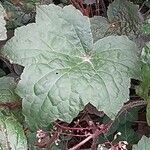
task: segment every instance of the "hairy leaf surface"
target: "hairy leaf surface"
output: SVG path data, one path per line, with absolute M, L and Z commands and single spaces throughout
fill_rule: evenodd
M 150 148 L 150 139 L 145 136 L 144 135 L 140 141 L 139 141 L 137 145 L 133 145 L 133 146 L 132 150 L 149 150 Z
M 57 119 L 60 119 L 69 122 L 89 103 L 95 106 L 99 110 L 103 110 L 109 117 L 114 118 L 117 113 L 122 106 L 128 99 L 129 93 L 128 89 L 130 85 L 130 77 L 135 77 L 137 69 L 138 60 L 137 55 L 137 46 L 125 36 L 111 36 L 101 39 L 94 43 L 93 40 L 89 18 L 84 16 L 72 6 L 67 6 L 63 8 L 53 5 L 48 6 L 39 6 L 37 9 L 36 23 L 30 24 L 16 30 L 15 37 L 10 40 L 4 48 L 2 53 L 13 62 L 25 66 L 25 68 L 18 86 L 17 89 L 18 94 L 23 98 L 23 108 L 26 119 L 31 128 L 46 127 L 51 122 Z

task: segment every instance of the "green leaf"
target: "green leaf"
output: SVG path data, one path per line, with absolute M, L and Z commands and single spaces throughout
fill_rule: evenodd
M 134 144 L 138 142 L 139 138 L 137 133 L 133 130 L 131 126 L 132 124 L 129 122 L 125 124 L 119 127 L 119 128 L 120 129 L 116 130 L 122 134 L 117 137 L 117 141 L 126 141 L 131 144 Z
M 5 77 L 7 76 L 0 78 L 0 85 L 3 85 L 1 86 L 0 87 L 0 111 L 1 111 L 6 114 L 8 115 L 6 116 L 11 116 L 13 114 L 21 124 L 22 123 L 24 122 L 24 117 L 22 113 L 22 109 L 19 107 L 21 102 L 19 97 L 15 92 L 16 84 L 17 84 L 12 77 Z M 9 106 L 15 106 L 15 105 L 17 106 L 12 109 L 8 109 L 10 108 L 5 106 Z
M 31 24 L 17 29 L 15 35 L 6 45 L 2 53 L 13 62 L 20 64 L 25 66 L 21 79 L 17 87 L 17 92 L 23 99 L 23 109 L 26 120 L 32 129 L 40 127 L 45 127 L 49 125 L 49 123 L 57 119 L 63 120 L 69 122 L 89 103 L 95 106 L 99 110 L 103 110 L 107 115 L 113 119 L 123 104 L 123 103 L 127 101 L 129 96 L 130 77 L 134 77 L 138 75 L 137 70 L 138 61 L 136 45 L 125 36 L 110 36 L 99 40 L 93 44 L 93 42 L 89 18 L 84 16 L 72 6 L 67 6 L 63 8 L 53 5 L 47 6 L 39 6 L 37 9 L 36 23 Z
M 138 95 L 139 95 L 145 99 L 146 100 L 148 100 L 149 95 L 147 94 L 149 94 L 150 80 L 150 42 L 146 44 L 145 45 L 145 46 L 142 51 L 141 56 L 142 66 L 141 73 L 141 77 L 142 81 L 139 87 L 137 87 L 137 91 Z
M 1 4 L 0 2 L 0 40 L 4 40 L 7 39 L 6 30 L 5 26 L 6 24 L 5 19 L 4 21 L 5 11 L 2 5 Z
M 14 80 L 14 78 L 10 77 L 5 77 L 7 76 L 0 78 L 0 86 L 1 84 L 0 89 L 0 110 L 4 112 L 5 114 L 9 115 L 9 116 L 13 114 L 21 124 L 22 123 L 24 122 L 24 117 L 22 113 L 22 109 L 20 108 L 20 104 L 21 102 L 19 96 L 15 93 L 15 89 L 17 84 Z M 15 106 L 15 105 L 17 106 L 12 109 L 8 109 L 10 108 L 5 106 L 9 106 Z
M 0 143 L 1 147 L 0 148 L 3 150 L 11 150 L 9 149 L 16 150 L 27 150 L 27 143 L 22 126 L 12 117 L 14 116 L 9 117 L 5 116 L 0 112 Z
M 148 125 L 150 125 L 150 97 L 149 97 L 147 106 L 146 111 L 146 117 Z
M 150 1 L 148 0 L 146 0 L 145 6 L 146 5 L 149 9 L 150 7 Z
M 150 82 L 150 42 L 146 44 L 145 45 L 145 46 L 142 51 L 142 54 L 141 55 L 143 64 L 142 65 L 141 75 L 142 77 L 142 81 L 140 85 L 137 89 L 138 94 L 146 100 L 147 100 L 148 104 L 146 110 L 146 116 L 148 124 L 150 125 L 150 98 L 149 94 Z
M 146 43 L 144 48 L 143 48 L 141 56 L 142 58 L 142 62 L 145 64 L 150 65 L 150 42 Z
M 17 120 L 18 121 L 22 124 L 25 124 L 25 120 L 24 116 L 22 112 L 22 108 L 13 108 L 15 109 L 10 109 L 9 112 L 9 114 L 13 114 L 14 116 Z
M 107 35 L 107 31 L 108 31 L 110 26 L 107 19 L 103 17 L 99 16 L 95 16 L 91 18 L 90 17 L 91 27 L 91 28 L 93 36 L 94 42 L 95 42 L 100 39 L 104 37 L 105 37 L 106 33 Z
M 4 77 L 0 78 L 0 85 L 3 85 L 1 86 L 0 87 L 0 104 L 3 103 L 15 102 L 18 101 L 19 97 L 18 96 L 15 92 L 16 84 L 13 78 L 11 77 Z
M 126 125 L 124 124 L 131 124 L 129 123 L 137 120 L 138 120 L 138 112 L 140 108 L 138 108 L 132 107 L 134 108 L 126 109 L 122 112 L 119 113 L 113 123 L 111 127 L 107 133 L 107 137 L 108 136 L 111 134 L 115 133 L 118 129 L 118 128 L 122 128 L 121 127 Z
M 82 54 L 92 49 L 93 43 L 92 35 L 90 27 L 90 22 L 88 18 L 84 16 L 72 6 L 64 7 L 63 12 L 61 7 L 52 4 L 50 5 L 45 5 L 37 7 L 36 24 L 34 23 L 16 29 L 15 38 L 9 41 L 5 47 L 6 51 L 4 53 L 6 57 L 14 62 L 24 66 L 28 64 L 37 63 L 47 63 L 53 58 L 57 58 L 56 55 L 70 55 L 78 57 L 79 54 Z M 48 28 L 51 26 L 53 28 Z M 52 54 L 53 48 L 54 52 Z M 43 27 L 44 24 L 44 29 Z
M 112 51 L 111 53 L 108 48 L 108 44 L 112 44 L 116 42 L 124 42 L 127 38 L 115 37 L 110 37 L 102 40 L 95 44 L 95 53 L 97 50 L 97 55 L 93 56 L 90 62 L 82 60 L 76 64 L 71 65 L 69 69 L 69 63 L 63 62 L 63 58 L 58 60 L 54 60 L 49 64 L 37 64 L 26 67 L 22 75 L 22 79 L 19 84 L 17 89 L 20 96 L 24 98 L 23 103 L 24 114 L 29 118 L 30 124 L 42 126 L 45 124 L 46 126 L 51 121 L 53 121 L 59 118 L 60 119 L 69 122 L 77 115 L 79 111 L 83 109 L 85 105 L 89 103 L 89 102 L 95 106 L 100 110 L 104 110 L 107 115 L 111 117 L 115 117 L 115 115 L 122 106 L 125 101 L 127 101 L 128 97 L 129 78 L 126 75 L 128 68 L 124 66 L 128 63 L 122 62 L 115 63 L 117 60 L 117 54 L 122 56 L 119 57 L 124 57 L 127 53 L 126 51 L 122 52 L 116 52 L 115 47 L 111 47 Z M 111 59 L 107 59 L 110 55 L 113 56 Z M 130 67 L 135 65 L 131 62 Z M 108 104 L 110 109 L 107 108 Z M 38 111 L 38 118 L 37 115 L 37 109 Z M 107 47 L 104 49 L 105 45 Z
M 122 0 L 124 1 L 118 0 L 114 0 L 114 2 L 113 2 L 109 5 L 107 13 L 109 21 L 111 22 L 118 23 L 118 33 L 123 34 L 130 36 L 135 35 L 133 34 L 138 34 L 143 21 L 142 15 L 140 14 L 139 10 L 138 5 L 134 5 L 133 3 L 128 1 L 129 0 Z
M 12 0 L 6 0 L 2 2 L 2 4 L 6 11 L 7 15 L 7 21 L 6 28 L 11 30 L 17 28 L 15 27 L 21 26 L 25 24 L 26 24 L 33 19 L 32 16 L 33 18 L 33 13 L 31 16 L 31 9 L 30 11 L 26 10 L 28 9 L 25 5 L 28 3 L 23 1 L 20 6 L 20 4 L 16 5 L 18 4 L 14 5 Z M 33 8 L 32 6 L 32 10 L 33 12 Z
M 140 141 L 139 141 L 137 145 L 133 145 L 133 146 L 132 150 L 149 150 L 150 148 L 150 139 L 145 136 L 144 135 Z
M 143 18 L 138 9 L 138 6 L 126 0 L 122 1 L 118 0 L 116 0 L 110 4 L 107 11 L 108 19 L 104 18 L 100 16 L 94 16 L 94 17 L 90 19 L 91 23 L 91 27 L 94 41 L 98 41 L 97 40 L 107 36 L 114 35 L 126 35 L 132 40 L 138 44 L 139 44 L 137 40 L 138 40 L 138 36 L 136 35 L 139 35 L 143 21 Z M 144 26 L 145 28 L 147 27 L 145 26 Z
M 145 20 L 145 21 L 142 29 L 145 34 L 150 34 L 150 19 L 149 19 Z
M 150 126 L 150 97 L 149 93 L 150 87 L 150 42 L 146 44 L 145 45 L 145 46 L 142 51 L 141 58 L 142 63 L 141 76 L 142 81 L 141 82 L 139 88 L 138 86 L 136 90 L 138 94 L 139 95 L 145 99 L 148 103 L 146 110 L 147 111 L 146 114 L 147 121 Z

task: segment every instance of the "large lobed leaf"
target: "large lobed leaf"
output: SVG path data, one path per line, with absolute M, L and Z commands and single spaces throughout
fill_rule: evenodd
M 144 135 L 140 141 L 139 141 L 137 145 L 133 145 L 133 146 L 132 150 L 149 150 L 150 148 L 150 139 L 145 136 Z
M 30 24 L 17 29 L 13 38 L 7 43 L 2 52 L 4 56 L 11 60 L 13 62 L 25 66 L 21 79 L 17 88 L 17 92 L 23 99 L 23 110 L 27 121 L 32 128 L 45 127 L 51 122 L 57 119 L 60 119 L 69 122 L 83 109 L 86 104 L 90 103 L 95 106 L 99 110 L 103 110 L 107 115 L 113 119 L 122 106 L 128 99 L 129 93 L 128 89 L 130 85 L 130 77 L 135 77 L 138 62 L 136 45 L 124 36 L 110 36 L 102 39 L 93 44 L 93 39 L 91 31 L 89 18 L 84 16 L 72 6 L 68 6 L 61 8 L 52 4 L 48 6 L 39 6 L 37 9 L 36 23 Z
M 24 132 L 22 127 L 13 116 L 9 117 L 5 116 L 0 112 L 0 149 L 3 150 L 27 150 L 27 145 L 26 136 L 25 138 Z
M 5 27 L 6 23 L 4 19 L 5 13 L 5 11 L 0 2 L 0 40 L 5 40 L 7 38 L 6 33 L 6 28 Z

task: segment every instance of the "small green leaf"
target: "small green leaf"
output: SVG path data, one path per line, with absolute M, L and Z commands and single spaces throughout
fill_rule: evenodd
M 142 29 L 145 34 L 150 34 L 150 19 L 147 19 L 144 23 L 143 28 L 144 29 Z
M 146 0 L 145 6 L 146 5 L 149 9 L 150 7 L 150 1 L 148 0 Z
M 6 30 L 5 26 L 6 24 L 5 20 L 4 19 L 5 14 L 6 16 L 5 11 L 2 5 L 1 4 L 0 2 L 0 40 L 3 40 L 7 39 Z
M 150 126 L 150 97 L 149 93 L 150 87 L 150 42 L 146 44 L 145 45 L 145 46 L 142 51 L 141 58 L 142 63 L 141 76 L 142 82 L 141 80 L 140 86 L 138 86 L 136 90 L 138 95 L 139 95 L 145 99 L 148 103 L 146 110 L 147 111 L 146 114 L 147 121 Z
M 138 5 L 134 5 L 133 3 L 128 1 L 129 0 L 122 0 L 124 1 L 119 0 L 115 0 L 109 5 L 107 13 L 109 21 L 112 22 L 117 23 L 119 24 L 118 29 L 118 33 L 123 34 L 130 36 L 136 34 L 138 34 L 143 21 L 142 15 L 140 14 L 139 10 Z
M 22 127 L 17 120 L 15 120 L 13 116 L 9 117 L 5 116 L 0 112 L 0 143 L 2 150 L 27 150 L 27 143 L 26 138 L 24 134 L 23 128 Z
M 118 128 L 119 128 L 125 125 L 126 124 L 131 124 L 129 123 L 137 120 L 138 120 L 138 114 L 139 108 L 134 108 L 136 107 L 132 108 L 131 108 L 127 110 L 125 110 L 121 113 L 118 114 L 111 127 L 107 133 L 107 137 L 108 136 L 111 134 L 112 134 L 118 130 Z
M 14 5 L 11 0 L 6 0 L 2 2 L 2 4 L 7 14 L 7 21 L 6 28 L 11 30 L 16 28 L 17 27 L 21 26 L 27 23 L 32 19 L 31 16 L 34 16 L 29 13 L 27 13 L 27 9 L 24 5 L 26 4 L 22 3 L 20 8 L 19 3 L 18 5 Z
M 150 139 L 145 136 L 144 135 L 140 141 L 139 141 L 137 145 L 133 145 L 133 146 L 132 150 L 149 150 L 150 148 Z
M 142 62 L 145 64 L 150 65 L 150 42 L 146 43 L 144 48 L 143 48 L 141 56 L 142 58 Z
M 22 113 L 22 108 L 20 108 L 21 101 L 20 100 L 19 96 L 15 93 L 15 89 L 17 84 L 14 80 L 14 78 L 10 77 L 5 77 L 7 76 L 0 78 L 0 85 L 3 85 L 1 86 L 0 87 L 0 110 L 4 112 L 8 115 L 9 115 L 9 116 L 13 114 L 21 124 L 22 123 L 24 122 L 24 117 Z M 15 105 L 17 106 L 12 109 L 8 109 L 10 108 L 5 106 L 9 106 L 15 106 Z
M 22 112 L 22 108 L 13 108 L 15 109 L 10 109 L 9 112 L 9 114 L 13 114 L 16 119 L 22 124 L 26 123 L 25 122 L 25 119 L 23 113 Z
M 127 122 L 127 123 L 119 127 L 119 128 L 120 129 L 116 130 L 122 134 L 118 136 L 117 141 L 126 141 L 131 144 L 134 144 L 138 142 L 139 138 L 138 139 L 138 134 L 133 130 L 131 126 L 132 124 L 129 122 Z
M 145 45 L 145 46 L 142 51 L 141 58 L 142 63 L 141 76 L 142 81 L 139 87 L 137 87 L 137 91 L 138 95 L 139 95 L 145 99 L 146 100 L 148 100 L 149 95 L 150 81 L 150 42 L 146 44 Z
M 19 98 L 17 94 L 15 94 L 16 83 L 15 82 L 13 78 L 11 77 L 3 77 L 1 78 L 0 79 L 0 85 L 3 85 L 1 86 L 0 87 L 0 104 L 3 103 L 15 102 L 19 100 Z

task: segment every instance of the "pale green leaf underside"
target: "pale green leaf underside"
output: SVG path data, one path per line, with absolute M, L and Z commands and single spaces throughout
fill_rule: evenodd
M 0 89 L 0 103 L 4 103 L 18 101 L 18 97 L 15 93 L 16 84 L 13 78 L 9 77 L 1 77 L 0 80 L 0 86 L 1 84 Z
M 145 136 L 144 135 L 140 141 L 139 141 L 137 145 L 133 145 L 133 146 L 132 150 L 149 150 L 150 148 L 150 139 Z
M 6 23 L 4 19 L 5 11 L 0 2 L 0 40 L 5 40 L 7 38 L 6 33 L 6 28 L 5 27 Z
M 26 138 L 24 134 L 23 128 L 22 127 L 17 120 L 16 120 L 12 117 L 8 117 L 4 116 L 0 111 L 0 145 L 2 150 L 27 150 L 27 143 Z
M 90 25 L 89 18 L 82 16 L 82 14 L 72 6 L 67 6 L 63 8 L 53 5 L 43 6 L 38 7 L 37 12 L 36 23 L 19 28 L 16 32 L 16 36 L 9 41 L 2 52 L 5 56 L 14 62 L 25 66 L 25 68 L 18 86 L 17 89 L 18 94 L 23 98 L 23 110 L 27 120 L 31 127 L 43 127 L 48 125 L 52 121 L 59 119 L 69 122 L 83 109 L 86 104 L 90 103 L 97 107 L 97 109 L 102 110 L 110 117 L 114 118 L 118 111 L 122 107 L 123 103 L 127 101 L 129 93 L 128 89 L 130 85 L 130 77 L 134 77 L 134 72 L 136 68 L 137 62 L 136 52 L 137 48 L 134 43 L 130 41 L 127 37 L 122 36 L 110 36 L 102 39 L 93 44 L 92 35 Z

